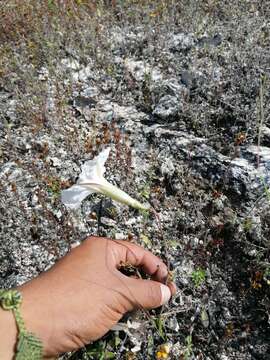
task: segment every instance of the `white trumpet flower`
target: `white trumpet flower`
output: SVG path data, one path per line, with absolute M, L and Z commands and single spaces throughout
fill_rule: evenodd
M 129 196 L 129 195 L 117 187 L 107 181 L 104 177 L 105 169 L 104 165 L 109 155 L 110 149 L 111 148 L 107 148 L 92 160 L 85 162 L 82 166 L 82 170 L 78 180 L 76 184 L 72 186 L 68 189 L 61 191 L 61 197 L 62 201 L 66 207 L 73 209 L 77 209 L 80 205 L 83 200 L 89 195 L 93 193 L 100 193 L 107 196 L 120 203 L 125 204 L 137 209 L 144 210 L 149 210 L 150 207 L 149 204 L 143 204 Z

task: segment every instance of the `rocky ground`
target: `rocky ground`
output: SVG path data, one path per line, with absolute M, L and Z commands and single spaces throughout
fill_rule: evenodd
M 269 23 L 270 9 L 267 1 L 137 1 L 93 3 L 69 0 L 60 4 L 54 0 L 43 6 L 29 0 L 22 4 L 14 0 L 5 2 L 1 9 L 0 58 L 0 287 L 10 287 L 22 283 L 48 268 L 74 244 L 92 233 L 136 242 L 156 253 L 169 263 L 179 290 L 172 302 L 161 312 L 151 312 L 152 320 L 143 313 L 132 314 L 102 340 L 75 354 L 66 354 L 68 359 L 152 359 L 156 358 L 181 359 L 263 359 L 270 359 L 270 125 L 269 109 L 270 41 Z M 91 195 L 76 212 L 68 210 L 61 203 L 60 192 L 75 182 L 82 164 L 108 146 L 112 147 L 112 154 L 108 162 L 106 178 L 139 200 L 149 201 L 159 214 L 160 222 L 154 217 L 117 204 L 99 195 Z M 168 343 L 170 351 L 158 347 Z

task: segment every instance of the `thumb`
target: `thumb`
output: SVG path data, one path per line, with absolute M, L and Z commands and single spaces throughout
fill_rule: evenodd
M 159 307 L 163 305 L 169 301 L 171 297 L 171 291 L 169 287 L 159 282 L 150 280 L 134 279 L 130 278 L 130 282 L 129 286 L 130 292 L 133 308 L 141 308 L 150 309 Z

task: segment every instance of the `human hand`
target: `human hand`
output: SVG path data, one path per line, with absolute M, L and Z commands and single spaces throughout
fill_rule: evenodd
M 60 260 L 48 271 L 19 288 L 23 296 L 22 313 L 27 329 L 35 334 L 42 340 L 44 347 L 44 356 L 49 357 L 55 356 L 61 353 L 77 349 L 101 337 L 117 323 L 126 312 L 139 308 L 156 308 L 167 302 L 175 291 L 175 285 L 172 283 L 165 285 L 168 273 L 166 265 L 157 257 L 137 245 L 124 241 L 111 240 L 104 238 L 90 237 Z M 140 268 L 146 273 L 151 275 L 151 280 L 145 280 L 129 277 L 123 274 L 119 270 L 121 263 L 127 263 Z

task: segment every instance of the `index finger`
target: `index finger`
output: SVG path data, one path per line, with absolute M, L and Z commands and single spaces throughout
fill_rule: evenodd
M 114 265 L 118 266 L 122 263 L 128 263 L 136 267 L 141 267 L 145 273 L 150 275 L 154 280 L 164 283 L 166 283 L 168 272 L 167 266 L 165 264 L 161 259 L 150 252 L 151 251 L 146 250 L 140 246 L 126 241 L 118 240 L 113 240 L 113 245 L 116 257 L 115 258 L 116 264 Z

